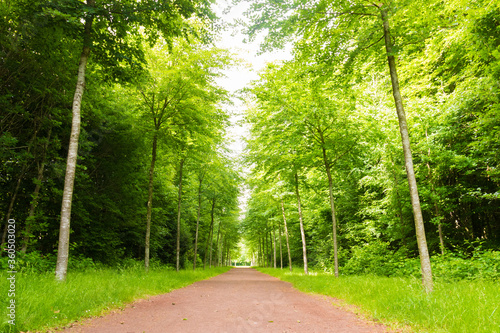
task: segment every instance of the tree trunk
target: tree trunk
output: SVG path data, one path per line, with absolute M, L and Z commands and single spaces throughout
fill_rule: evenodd
M 264 234 L 263 244 L 264 256 L 264 267 L 268 267 L 269 263 L 268 256 L 268 245 L 267 234 L 267 230 Z
M 284 202 L 282 199 L 281 203 L 282 211 L 283 216 L 285 233 L 286 238 L 287 252 L 288 252 L 289 268 L 290 272 L 292 272 L 292 261 L 290 248 L 289 241 L 289 236 L 287 226 L 286 216 L 285 213 Z
M 276 270 L 277 266 L 276 245 L 276 238 L 274 226 L 273 224 L 272 236 L 273 238 L 273 247 L 274 263 L 274 267 Z
M 183 167 L 185 159 L 186 158 L 182 158 L 180 162 L 179 171 L 179 179 L 178 200 L 178 205 L 177 209 L 178 211 L 177 218 L 177 222 L 176 255 L 176 271 L 178 272 L 180 269 L 180 250 L 181 218 L 181 210 L 182 188 L 182 181 Z
M 152 218 L 153 193 L 154 181 L 154 171 L 157 152 L 157 133 L 156 130 L 153 137 L 152 150 L 152 158 L 149 173 L 148 193 L 147 210 L 146 230 L 145 243 L 145 269 L 147 273 L 149 270 L 150 248 L 151 217 Z
M 15 203 L 22 179 L 24 178 L 25 169 L 24 166 L 19 177 L 16 183 L 16 185 L 11 198 L 6 216 L 4 229 L 2 235 L 1 244 L 0 249 L 3 251 L 4 245 L 6 240 L 8 228 L 8 222 L 12 213 L 14 204 Z
M 29 215 L 26 221 L 25 233 L 23 239 L 23 245 L 21 249 L 21 253 L 26 253 L 30 237 L 31 229 L 35 213 L 36 208 L 38 204 L 38 198 L 41 187 L 43 180 L 43 175 L 45 166 L 46 154 L 49 144 L 51 136 L 52 130 L 52 126 L 51 126 L 48 133 L 46 143 L 44 144 L 44 148 L 41 161 L 38 167 L 37 182 L 32 197 L 33 198 L 30 204 L 30 208 Z
M 86 19 L 84 29 L 84 34 L 83 49 L 80 58 L 77 81 L 72 108 L 72 125 L 68 153 L 64 187 L 62 201 L 60 225 L 58 250 L 56 268 L 55 272 L 56 280 L 63 281 L 66 279 L 69 254 L 70 227 L 72 199 L 77 160 L 81 118 L 81 104 L 84 92 L 86 67 L 90 53 L 91 39 L 91 32 L 93 20 L 93 16 L 89 15 Z M 87 0 L 87 6 L 95 7 L 95 0 Z
M 201 193 L 202 187 L 203 177 L 199 178 L 198 199 L 197 220 L 196 225 L 195 240 L 194 249 L 193 270 L 195 270 L 196 269 L 197 253 L 198 239 L 199 227 L 201 208 Z
M 258 264 L 259 266 L 263 266 L 262 263 L 262 252 L 261 237 L 259 237 L 258 242 L 259 247 L 258 252 Z
M 220 221 L 218 225 L 217 241 L 216 244 L 216 262 L 217 266 L 219 266 L 220 250 L 220 242 L 221 238 L 220 237 L 221 231 L 221 227 L 222 221 Z
M 436 199 L 437 195 L 435 189 L 434 181 L 432 173 L 432 170 L 429 162 L 426 163 L 428 170 L 428 174 L 429 182 L 431 186 L 431 192 L 434 196 L 433 200 L 434 204 L 435 216 L 439 219 L 438 224 L 438 231 L 440 242 L 440 246 L 441 254 L 444 255 L 445 248 L 444 247 L 444 241 L 443 237 L 441 219 L 440 220 L 441 215 L 439 207 L 438 202 Z M 428 150 L 428 155 L 430 161 L 431 155 L 431 151 L 430 146 Z M 428 139 L 428 135 L 427 128 L 425 132 L 426 138 L 427 139 Z
M 209 234 L 207 239 L 206 248 L 205 246 L 204 264 L 204 268 L 205 270 L 207 260 L 209 245 L 210 242 L 210 253 L 212 248 L 211 244 L 212 240 L 212 236 L 214 220 L 214 219 L 215 199 L 212 199 L 211 216 L 211 222 L 209 230 Z M 211 252 L 210 255 L 209 259 L 211 260 Z
M 333 184 L 330 165 L 327 158 L 325 146 L 322 146 L 322 150 L 323 158 L 328 179 L 329 187 L 329 192 L 330 204 L 332 212 L 332 228 L 333 232 L 332 234 L 334 254 L 334 265 L 335 277 L 339 277 L 338 260 L 337 234 L 336 214 L 335 211 L 335 207 L 333 193 Z
M 278 223 L 279 229 L 279 238 L 280 256 L 280 269 L 283 269 L 283 261 L 282 244 L 282 238 L 281 223 Z
M 209 268 L 213 267 L 212 266 L 212 257 L 213 237 L 214 219 L 214 212 L 215 204 L 215 200 L 214 198 L 211 214 L 211 226 L 210 235 L 210 239 L 209 262 Z
M 9 204 L 5 220 L 5 223 L 1 239 L 0 246 L 0 251 L 4 249 L 5 241 L 7 236 L 8 226 L 8 222 L 12 213 L 17 197 L 21 183 L 28 168 L 28 162 L 25 162 L 22 167 L 13 192 Z M 37 137 L 40 126 L 35 119 L 35 129 L 33 134 L 28 145 L 27 155 L 30 155 L 31 150 Z M 0 255 L 3 255 L 3 252 L 0 252 Z
M 423 285 L 427 293 L 433 292 L 433 284 L 431 266 L 426 239 L 425 231 L 418 192 L 416 179 L 414 171 L 409 137 L 405 113 L 400 92 L 395 60 L 393 53 L 388 18 L 387 9 L 384 8 L 380 10 L 383 23 L 385 42 L 393 92 L 399 123 L 403 147 L 406 168 L 410 192 L 415 224 L 417 241 L 419 250 Z
M 302 213 L 300 197 L 299 192 L 298 174 L 296 172 L 295 174 L 295 187 L 298 206 L 299 219 L 300 225 L 301 236 L 303 249 L 304 273 L 307 275 L 308 273 L 307 254 L 306 240 L 303 222 L 303 217 Z

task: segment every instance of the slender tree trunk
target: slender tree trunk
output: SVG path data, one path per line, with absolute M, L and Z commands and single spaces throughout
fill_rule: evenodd
M 227 266 L 228 251 L 227 246 L 227 234 L 224 238 L 224 235 L 223 237 L 224 240 L 222 244 L 221 257 L 221 266 Z
M 25 162 L 22 167 L 13 192 L 9 204 L 5 220 L 4 227 L 1 239 L 0 246 L 0 250 L 4 249 L 5 242 L 7 235 L 8 225 L 8 220 L 10 219 L 17 197 L 21 183 L 28 168 L 28 162 Z M 33 134 L 28 145 L 27 154 L 29 155 L 36 139 L 39 130 L 39 126 L 37 121 L 35 119 L 35 129 Z M 3 255 L 3 252 L 0 252 L 0 255 Z
M 201 208 L 201 194 L 203 178 L 202 176 L 199 180 L 198 197 L 197 221 L 196 224 L 195 240 L 194 249 L 193 270 L 195 270 L 196 269 L 197 253 L 198 239 L 199 227 Z
M 261 266 L 262 266 L 262 252 L 261 237 L 259 237 L 258 242 L 259 249 L 258 250 L 258 265 Z
M 330 203 L 332 214 L 332 228 L 333 232 L 332 234 L 334 254 L 334 265 L 335 277 L 339 277 L 338 260 L 337 234 L 337 227 L 335 207 L 333 193 L 333 183 L 330 164 L 328 161 L 325 148 L 323 144 L 322 151 L 324 163 L 328 179 L 329 187 L 329 193 Z
M 176 256 L 176 271 L 178 272 L 180 269 L 180 250 L 181 218 L 181 210 L 182 188 L 182 183 L 183 167 L 185 159 L 186 158 L 182 158 L 180 162 L 179 169 L 179 179 L 178 200 L 178 204 L 177 211 L 178 209 L 177 219 L 177 223 Z
M 149 271 L 150 249 L 150 241 L 151 223 L 153 203 L 154 174 L 155 163 L 156 159 L 157 151 L 157 133 L 156 130 L 153 137 L 152 148 L 152 158 L 149 173 L 148 193 L 147 210 L 146 228 L 145 245 L 145 269 L 147 273 Z
M 212 239 L 212 235 L 214 220 L 214 219 L 215 199 L 212 199 L 211 216 L 211 222 L 209 230 L 209 234 L 207 239 L 206 248 L 205 246 L 204 265 L 204 270 L 206 267 L 207 257 L 208 255 L 209 243 L 211 243 Z M 211 244 L 210 246 L 210 253 L 211 251 Z M 211 252 L 210 254 L 210 261 L 211 259 Z
M 307 253 L 307 251 L 306 241 L 303 221 L 303 217 L 302 213 L 300 197 L 299 192 L 299 184 L 298 175 L 296 172 L 295 177 L 295 187 L 298 206 L 299 219 L 301 235 L 303 250 L 304 272 L 307 276 L 308 272 Z
M 268 247 L 267 236 L 267 232 L 265 232 L 264 235 L 263 243 L 264 259 L 264 267 L 268 267 Z
M 23 239 L 23 244 L 21 250 L 22 253 L 26 253 L 28 245 L 30 238 L 32 223 L 34 218 L 35 212 L 36 207 L 38 203 L 38 197 L 41 186 L 41 182 L 43 181 L 43 176 L 44 162 L 38 167 L 37 183 L 34 191 L 32 195 L 33 198 L 30 204 L 30 208 L 28 217 L 26 221 L 25 233 Z
M 266 236 L 267 237 L 266 239 L 268 242 L 268 267 L 271 268 L 273 263 L 272 264 L 273 256 L 272 254 L 273 250 L 272 237 L 272 233 L 273 232 L 269 231 Z
M 289 236 L 287 226 L 286 216 L 285 213 L 284 202 L 282 199 L 281 203 L 283 218 L 284 224 L 284 228 L 286 239 L 287 250 L 289 263 L 289 269 L 291 273 L 292 271 L 292 263 L 291 252 L 289 242 Z
M 273 247 L 274 253 L 273 251 L 274 259 L 274 267 L 276 270 L 277 266 L 277 258 L 276 241 L 276 236 L 274 226 L 273 224 L 272 238 L 273 236 Z
M 26 253 L 28 245 L 30 238 L 31 230 L 36 208 L 38 204 L 38 198 L 41 187 L 43 180 L 43 176 L 45 165 L 46 155 L 48 148 L 51 136 L 52 131 L 52 127 L 50 127 L 47 137 L 47 140 L 43 147 L 42 159 L 38 166 L 38 171 L 36 185 L 32 197 L 33 198 L 30 204 L 30 209 L 28 217 L 26 221 L 25 233 L 23 239 L 23 245 L 21 249 L 21 253 Z
M 436 199 L 437 195 L 435 189 L 434 181 L 432 173 L 432 170 L 429 162 L 426 163 L 428 170 L 428 174 L 429 182 L 431 186 L 431 192 L 434 196 L 433 200 L 435 213 L 436 218 L 439 218 L 438 225 L 438 233 L 440 241 L 440 246 L 441 254 L 444 255 L 445 248 L 444 247 L 444 241 L 443 237 L 441 219 L 440 220 L 441 215 L 437 200 Z M 431 155 L 431 151 L 430 146 L 428 150 L 428 155 L 430 161 Z M 428 139 L 428 133 L 426 128 L 425 134 L 427 139 Z
M 381 15 L 383 23 L 385 42 L 393 92 L 399 123 L 405 159 L 405 163 L 410 191 L 411 199 L 415 222 L 416 234 L 420 257 L 423 284 L 426 292 L 430 293 L 433 289 L 433 283 L 430 259 L 427 245 L 424 225 L 418 192 L 416 179 L 414 171 L 410 142 L 404 109 L 400 92 L 395 60 L 389 26 L 387 8 L 381 8 Z
M 405 222 L 404 222 L 402 206 L 401 201 L 401 197 L 398 188 L 399 184 L 398 177 L 395 164 L 392 160 L 392 158 L 391 157 L 391 162 L 393 167 L 392 170 L 394 181 L 394 186 L 397 199 L 397 206 L 399 214 L 399 218 L 401 234 L 403 235 L 404 233 L 404 228 Z
M 67 160 L 65 179 L 62 201 L 60 225 L 58 249 L 56 268 L 55 272 L 56 280 L 63 281 L 66 279 L 69 254 L 70 226 L 72 201 L 77 160 L 81 118 L 81 104 L 85 86 L 85 76 L 88 59 L 90 54 L 91 40 L 91 31 L 93 20 L 93 16 L 89 15 L 85 20 L 83 49 L 80 58 L 77 81 L 72 108 L 72 123 L 70 139 Z M 95 7 L 95 0 L 87 0 L 87 6 Z
M 220 237 L 221 231 L 221 227 L 222 221 L 220 221 L 218 225 L 217 241 L 216 244 L 216 262 L 217 266 L 219 266 L 220 248 L 220 242 L 221 238 Z
M 278 223 L 279 229 L 279 238 L 280 256 L 280 269 L 283 269 L 283 261 L 282 240 L 282 236 L 281 223 Z
M 11 198 L 6 216 L 4 229 L 2 235 L 1 245 L 0 249 L 2 249 L 3 250 L 5 242 L 7 236 L 8 224 L 8 220 L 9 220 L 13 210 L 14 204 L 16 200 L 20 185 L 24 176 L 25 170 L 24 166 L 23 169 L 16 183 L 16 185 Z
M 214 209 L 215 205 L 213 205 L 212 209 L 211 218 L 212 222 L 211 223 L 210 240 L 209 261 L 209 268 L 213 267 L 212 266 L 212 258 L 213 250 L 212 252 L 213 244 L 213 237 L 214 219 Z M 215 203 L 215 198 L 213 202 Z

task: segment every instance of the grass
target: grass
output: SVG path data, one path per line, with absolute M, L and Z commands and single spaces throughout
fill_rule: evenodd
M 500 281 L 461 281 L 453 283 L 435 282 L 434 292 L 429 295 L 424 293 L 420 281 L 414 278 L 385 277 L 373 276 L 342 276 L 338 278 L 326 273 L 314 273 L 307 276 L 297 270 L 291 273 L 287 270 L 264 268 L 257 268 L 262 272 L 292 283 L 294 287 L 301 291 L 325 295 L 340 299 L 346 303 L 355 306 L 370 319 L 378 320 L 393 327 L 410 327 L 413 332 L 433 332 L 474 333 L 484 332 L 491 333 L 500 333 Z
M 126 304 L 138 299 L 169 292 L 174 289 L 182 288 L 196 281 L 203 280 L 222 273 L 230 269 L 225 267 L 205 270 L 188 270 L 177 272 L 170 269 L 153 269 L 147 274 L 141 269 L 135 268 L 126 270 L 106 269 L 69 273 L 65 283 L 56 282 L 53 273 L 37 274 L 16 274 L 16 326 L 8 324 L 6 310 L 9 300 L 8 293 L 9 287 L 6 273 L 0 274 L 0 289 L 3 293 L 0 297 L 1 315 L 0 332 L 46 331 L 57 327 L 61 328 L 81 318 L 96 316 L 100 315 L 110 310 L 120 308 Z

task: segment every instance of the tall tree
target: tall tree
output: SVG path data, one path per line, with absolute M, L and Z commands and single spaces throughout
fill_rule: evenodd
M 185 41 L 177 39 L 171 47 L 165 43 L 159 43 L 148 55 L 150 75 L 139 86 L 143 104 L 148 111 L 146 117 L 153 125 L 151 164 L 149 172 L 148 201 L 148 206 L 146 225 L 145 266 L 147 271 L 149 264 L 149 244 L 151 228 L 151 216 L 153 200 L 153 183 L 158 141 L 161 135 L 165 141 L 168 137 L 184 145 L 190 143 L 182 141 L 181 135 L 192 141 L 193 133 L 205 138 L 206 145 L 211 146 L 215 136 L 222 136 L 218 132 L 222 132 L 228 117 L 216 105 L 226 99 L 226 91 L 218 87 L 214 81 L 221 71 L 229 63 L 226 51 L 215 49 L 205 49 L 200 45 L 189 46 Z M 166 53 L 171 48 L 171 54 Z M 219 56 L 214 58 L 214 53 Z M 180 214 L 178 218 L 180 223 Z
M 91 50 L 95 53 L 97 61 L 116 74 L 121 70 L 122 59 L 129 59 L 129 63 L 133 63 L 136 58 L 139 62 L 143 60 L 141 50 L 137 41 L 144 38 L 153 40 L 159 35 L 163 35 L 168 41 L 174 36 L 184 35 L 187 27 L 187 18 L 196 15 L 203 19 L 213 19 L 207 0 L 194 2 L 182 0 L 175 1 L 175 5 L 154 1 L 129 2 L 115 1 L 110 4 L 94 0 L 87 0 L 86 3 L 76 1 L 69 3 L 65 1 L 56 1 L 49 4 L 46 12 L 50 13 L 58 24 L 70 24 L 72 33 L 78 31 L 81 35 L 82 50 L 79 61 L 77 81 L 73 100 L 71 134 L 69 145 L 61 212 L 61 221 L 60 225 L 58 255 L 56 270 L 56 279 L 61 281 L 66 279 L 69 251 L 69 244 L 71 209 L 78 151 L 81 117 L 80 112 L 84 91 L 86 70 Z M 82 31 L 78 25 L 80 21 L 84 22 Z
M 389 66 L 394 97 L 399 121 L 407 174 L 410 190 L 422 270 L 423 284 L 427 292 L 432 292 L 432 275 L 415 175 L 413 169 L 413 165 L 407 126 L 399 90 L 399 85 L 396 72 L 394 52 L 389 28 L 388 13 L 392 14 L 403 7 L 406 13 L 416 13 L 423 3 L 409 2 L 405 0 L 376 4 L 366 3 L 362 1 L 323 1 L 313 4 L 305 0 L 296 2 L 284 2 L 266 1 L 262 4 L 253 5 L 250 12 L 254 19 L 248 33 L 253 34 L 265 28 L 270 31 L 264 42 L 264 48 L 279 47 L 294 37 L 300 37 L 295 44 L 298 50 L 297 55 L 307 58 L 316 63 L 321 63 L 321 72 L 332 75 L 337 71 L 336 79 L 342 80 L 340 73 L 345 74 L 345 71 L 339 71 L 331 64 L 340 63 L 350 70 L 352 65 L 362 56 L 365 60 L 371 56 L 377 59 L 380 55 L 376 52 L 372 53 L 370 49 L 379 44 L 381 40 L 385 40 L 385 53 Z M 422 28 L 424 33 L 404 42 L 412 42 L 425 37 L 429 30 L 425 28 L 426 21 L 412 21 L 413 25 L 399 27 L 402 31 Z M 277 20 L 270 14 L 278 11 L 286 13 L 281 20 Z

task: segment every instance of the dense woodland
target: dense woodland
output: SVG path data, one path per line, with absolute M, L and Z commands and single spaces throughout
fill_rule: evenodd
M 422 257 L 423 249 L 433 256 L 435 264 L 446 261 L 448 266 L 436 266 L 436 272 L 462 270 L 456 274 L 463 277 L 487 270 L 477 262 L 493 262 L 494 271 L 498 272 L 498 249 L 500 238 L 500 153 L 499 71 L 500 67 L 500 4 L 495 1 L 386 1 L 382 2 L 333 0 L 329 1 L 261 1 L 253 3 L 247 14 L 252 19 L 246 30 L 252 37 L 263 31 L 268 32 L 261 49 L 270 50 L 288 45 L 293 47 L 294 60 L 288 62 L 269 64 L 247 92 L 251 101 L 247 116 L 251 135 L 248 141 L 246 160 L 252 171 L 250 179 L 251 195 L 243 227 L 259 264 L 280 266 L 280 252 L 284 258 L 283 265 L 288 265 L 287 252 L 291 257 L 290 263 L 318 268 L 337 274 L 407 274 L 420 265 L 411 258 Z M 409 161 L 412 161 L 419 197 L 418 208 L 409 190 Z M 418 244 L 417 208 L 422 213 L 426 237 L 425 248 Z M 412 155 L 405 156 L 402 144 L 403 126 L 409 131 Z M 403 104 L 406 109 L 406 125 L 401 125 L 404 117 Z M 273 245 L 277 247 L 277 265 Z
M 66 163 L 74 113 L 74 95 L 78 72 L 85 52 L 88 57 L 84 92 L 81 104 L 81 123 L 71 211 L 71 234 L 69 239 L 70 265 L 86 265 L 91 261 L 108 265 L 124 265 L 132 260 L 140 260 L 157 265 L 162 263 L 185 268 L 226 264 L 238 241 L 237 210 L 240 176 L 227 148 L 226 130 L 229 125 L 229 93 L 215 83 L 224 68 L 233 64 L 230 54 L 211 45 L 213 31 L 207 29 L 214 18 L 209 2 L 174 1 L 172 6 L 151 1 L 63 1 L 1 1 L 0 67 L 1 185 L 2 248 L 6 240 L 6 221 L 15 218 L 18 250 L 27 255 L 18 259 L 35 262 L 44 268 L 54 269 L 59 242 Z
M 264 266 L 308 266 L 337 274 L 420 274 L 419 257 L 428 250 L 432 264 L 468 259 L 462 278 L 492 268 L 491 276 L 498 277 L 500 234 L 500 5 L 494 1 L 418 1 L 398 0 L 375 3 L 368 1 L 250 1 L 245 29 L 251 39 L 265 33 L 262 51 L 291 46 L 294 60 L 269 64 L 242 94 L 247 102 L 246 120 L 250 129 L 244 159 L 250 196 L 242 219 L 237 205 L 242 181 L 240 167 L 228 151 L 229 95 L 216 81 L 224 69 L 235 64 L 235 56 L 212 45 L 220 26 L 207 1 L 172 0 L 172 6 L 151 1 L 12 0 L 0 2 L 0 207 L 4 248 L 7 220 L 15 218 L 19 258 L 53 271 L 61 246 L 61 225 L 68 229 L 69 268 L 94 263 L 116 266 L 135 261 L 184 268 L 227 264 L 229 259 L 238 256 Z M 74 185 L 68 195 L 68 175 L 71 137 L 79 144 L 74 162 Z M 412 154 L 403 153 L 402 136 L 407 127 Z M 248 252 L 238 253 L 241 236 Z M 74 125 L 81 105 L 81 124 Z

